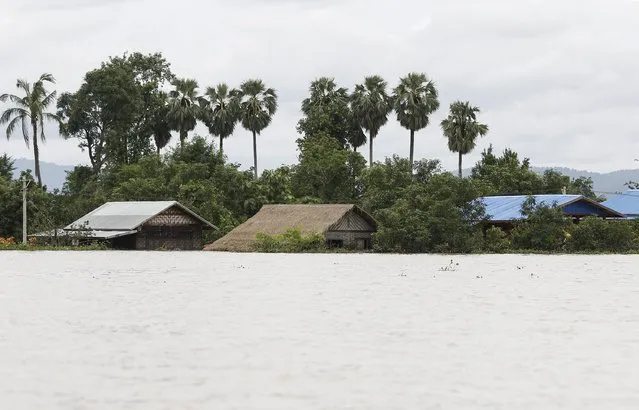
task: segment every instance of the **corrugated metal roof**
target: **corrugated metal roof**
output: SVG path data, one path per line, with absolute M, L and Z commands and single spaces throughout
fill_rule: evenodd
M 489 221 L 510 221 L 524 218 L 520 208 L 529 196 L 522 195 L 520 196 L 491 196 L 479 198 L 485 205 L 486 209 L 486 213 Z M 565 205 L 569 203 L 584 198 L 580 195 L 564 195 L 551 194 L 547 195 L 533 195 L 537 204 L 543 204 L 561 206 Z
M 601 203 L 605 206 L 614 209 L 625 215 L 632 216 L 639 215 L 639 190 L 628 190 L 622 193 L 612 195 L 605 201 Z
M 164 211 L 173 206 L 177 206 L 211 228 L 216 229 L 216 227 L 176 201 L 133 201 L 129 202 L 108 202 L 64 228 L 66 230 L 73 230 L 81 227 L 85 227 L 96 231 L 127 231 L 135 229 L 156 215 Z
M 103 231 L 91 230 L 87 231 L 83 230 L 79 231 L 58 229 L 33 234 L 28 236 L 35 237 L 53 238 L 56 237 L 65 237 L 97 239 L 111 239 L 136 233 L 136 230 L 117 230 Z
M 101 230 L 92 230 L 90 231 L 67 231 L 70 236 L 85 237 L 91 239 L 113 239 L 119 237 L 135 234 L 138 231 L 132 230 L 111 230 L 107 231 Z

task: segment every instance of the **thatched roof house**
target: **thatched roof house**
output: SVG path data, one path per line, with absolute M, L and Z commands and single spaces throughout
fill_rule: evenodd
M 299 228 L 303 234 L 318 233 L 324 234 L 329 246 L 340 247 L 351 247 L 361 249 L 368 249 L 371 245 L 371 237 L 378 227 L 375 220 L 368 214 L 355 205 L 351 204 L 324 204 L 320 205 L 308 204 L 293 204 L 291 205 L 264 205 L 258 213 L 220 239 L 206 246 L 204 250 L 242 252 L 251 251 L 256 239 L 256 233 L 262 233 L 272 235 L 282 234 L 289 228 Z

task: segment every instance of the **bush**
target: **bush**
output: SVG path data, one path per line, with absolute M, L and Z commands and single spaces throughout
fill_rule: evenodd
M 0 236 L 0 248 L 7 248 L 12 247 L 16 245 L 15 239 L 13 237 L 9 237 L 5 238 Z
M 522 212 L 527 218 L 512 230 L 511 239 L 513 245 L 516 249 L 525 250 L 557 251 L 562 250 L 572 228 L 572 222 L 566 219 L 561 209 L 555 206 L 548 205 L 544 203 L 536 205 L 533 197 L 526 201 L 522 207 Z
M 254 250 L 258 252 L 269 253 L 292 253 L 315 252 L 327 250 L 324 237 L 321 233 L 315 233 L 306 235 L 302 234 L 301 230 L 297 228 L 291 228 L 279 235 L 271 235 L 260 233 L 256 233 L 256 241 L 254 245 Z
M 485 251 L 498 253 L 508 251 L 511 247 L 511 242 L 506 232 L 505 232 L 499 227 L 492 226 L 487 230 L 483 239 L 483 245 L 482 247 Z
M 635 229 L 637 225 L 635 221 L 609 221 L 594 217 L 587 217 L 575 226 L 568 241 L 568 249 L 575 251 L 589 251 L 622 252 L 637 249 L 638 239 Z

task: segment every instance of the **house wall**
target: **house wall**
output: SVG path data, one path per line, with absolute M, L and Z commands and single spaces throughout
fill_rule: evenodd
M 359 231 L 374 232 L 375 228 L 367 221 L 359 215 L 353 211 L 349 211 L 339 220 L 329 228 L 329 231 Z
M 326 241 L 343 241 L 343 246 L 346 247 L 360 249 L 370 249 L 371 245 L 372 235 L 376 229 L 365 219 L 356 213 L 351 211 L 346 214 L 338 221 L 329 228 L 325 235 Z
M 193 250 L 201 250 L 203 245 L 202 232 L 203 231 L 201 222 L 187 213 L 176 207 L 173 207 L 159 214 L 144 224 L 136 235 L 135 243 L 135 249 L 145 250 L 168 249 Z
M 577 216 L 594 215 L 604 217 L 608 215 L 606 211 L 589 203 L 585 201 L 578 201 L 563 207 L 563 211 L 566 215 L 573 216 Z

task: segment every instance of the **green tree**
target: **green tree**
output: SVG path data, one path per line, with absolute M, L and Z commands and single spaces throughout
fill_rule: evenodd
M 166 147 L 172 138 L 171 130 L 171 124 L 169 120 L 169 116 L 170 108 L 168 104 L 163 104 L 158 107 L 153 121 L 152 132 L 157 155 L 159 156 L 162 149 Z
M 173 130 L 179 132 L 180 144 L 182 147 L 185 141 L 188 136 L 188 132 L 193 130 L 197 124 L 197 120 L 200 115 L 200 108 L 197 103 L 198 91 L 197 92 L 198 85 L 197 81 L 193 79 L 175 79 L 172 83 L 174 89 L 169 94 L 170 98 L 168 118 Z
M 0 124 L 7 124 L 6 133 L 7 139 L 11 136 L 16 127 L 20 125 L 25 143 L 28 147 L 31 141 L 33 146 L 36 178 L 39 186 L 42 186 L 42 179 L 40 169 L 40 162 L 38 142 L 38 136 L 43 143 L 45 142 L 44 121 L 47 120 L 59 122 L 59 117 L 55 114 L 46 112 L 47 108 L 56 101 L 56 91 L 48 92 L 45 88 L 45 83 L 55 83 L 55 78 L 50 74 L 46 73 L 41 75 L 37 81 L 32 85 L 27 81 L 19 79 L 16 85 L 19 90 L 25 95 L 23 97 L 7 93 L 0 95 L 0 102 L 5 102 L 8 100 L 16 106 L 6 109 L 0 117 Z
M 159 53 L 145 55 L 138 52 L 117 57 L 112 57 L 98 68 L 87 73 L 81 86 L 75 93 L 63 93 L 58 101 L 58 113 L 63 119 L 60 129 L 64 136 L 78 139 L 80 148 L 87 151 L 94 173 L 99 174 L 106 165 L 118 165 L 136 162 L 143 156 L 151 152 L 151 136 L 155 137 L 157 151 L 165 146 L 170 138 L 166 122 L 168 111 L 166 94 L 161 89 L 174 78 L 170 69 L 170 65 Z
M 575 251 L 590 251 L 623 252 L 637 249 L 639 244 L 636 232 L 637 226 L 637 221 L 607 220 L 596 217 L 586 217 L 576 224 L 569 236 L 567 244 L 569 249 Z
M 482 195 L 528 195 L 544 193 L 544 183 L 540 176 L 533 171 L 530 166 L 530 162 L 528 158 L 520 160 L 518 154 L 510 149 L 506 149 L 501 156 L 495 155 L 492 146 L 482 152 L 481 158 L 473 168 L 471 174 L 471 178 L 474 179 Z
M 252 132 L 253 140 L 253 152 L 254 162 L 253 166 L 254 178 L 258 179 L 257 152 L 257 136 L 270 124 L 278 106 L 276 91 L 271 88 L 267 88 L 263 81 L 258 79 L 251 79 L 242 83 L 239 90 L 233 94 L 237 100 L 240 108 L 240 117 L 242 125 L 245 129 Z
M 364 84 L 357 84 L 351 98 L 351 105 L 354 115 L 361 127 L 369 132 L 369 167 L 372 167 L 373 161 L 373 140 L 378 134 L 382 126 L 385 125 L 388 119 L 388 115 L 391 111 L 393 106 L 392 98 L 386 92 L 387 84 L 380 76 L 371 76 L 365 78 Z
M 471 106 L 469 102 L 456 101 L 451 103 L 449 116 L 441 121 L 441 126 L 444 136 L 448 138 L 448 146 L 451 152 L 458 152 L 458 176 L 462 178 L 462 157 L 470 152 L 475 148 L 477 137 L 486 135 L 488 131 L 488 126 L 477 122 L 477 115 L 481 110 L 475 106 Z
M 383 163 L 377 163 L 371 168 L 367 169 L 362 172 L 361 178 L 362 191 L 361 204 L 363 208 L 372 213 L 382 209 L 391 207 L 402 192 L 414 183 L 425 184 L 435 175 L 441 173 L 441 163 L 437 160 L 423 160 L 415 162 L 413 167 L 415 174 L 411 175 L 411 165 L 408 159 L 395 155 L 391 158 L 386 158 Z
M 380 227 L 374 237 L 374 245 L 376 249 L 386 252 L 469 252 L 473 249 L 474 239 L 479 228 L 477 222 L 484 218 L 484 206 L 475 200 L 477 191 L 472 180 L 455 178 L 451 173 L 432 174 L 427 183 L 414 182 L 399 191 L 395 201 L 390 207 L 379 210 L 373 213 Z
M 326 135 L 319 135 L 312 138 L 303 139 L 299 141 L 299 164 L 295 166 L 292 180 L 293 194 L 299 198 L 304 197 L 317 198 L 323 203 L 351 203 L 356 201 L 359 195 L 358 188 L 359 175 L 365 167 L 365 160 L 360 154 L 346 149 L 333 137 Z
M 282 204 L 294 202 L 295 198 L 293 194 L 292 182 L 293 170 L 288 166 L 282 166 L 272 170 L 264 170 L 260 176 L 258 182 L 259 188 L 265 203 Z
M 401 125 L 410 131 L 410 141 L 409 160 L 412 165 L 414 162 L 414 140 L 415 132 L 428 126 L 430 115 L 439 108 L 438 92 L 433 81 L 428 78 L 426 74 L 420 73 L 410 73 L 405 77 L 401 78 L 399 84 L 394 90 L 394 108 L 397 114 L 397 118 Z
M 366 142 L 366 137 L 353 115 L 350 105 L 348 90 L 342 87 L 338 87 L 333 78 L 321 77 L 311 83 L 309 90 L 310 96 L 302 101 L 302 112 L 305 116 L 298 123 L 297 131 L 306 138 L 321 134 L 328 135 L 336 139 L 344 146 L 350 145 L 355 150 Z
M 0 176 L 8 180 L 13 179 L 13 173 L 15 170 L 15 163 L 14 159 L 5 153 L 0 158 Z
M 203 108 L 201 115 L 205 124 L 212 135 L 219 137 L 219 148 L 223 153 L 223 144 L 224 140 L 233 134 L 236 124 L 239 120 L 240 109 L 237 99 L 232 96 L 234 92 L 230 90 L 227 84 L 222 83 L 214 87 L 208 87 L 205 94 L 205 97 L 200 100 Z
M 553 203 L 536 203 L 535 198 L 531 197 L 526 200 L 522 206 L 521 211 L 524 217 L 520 223 L 512 230 L 512 244 L 517 248 L 521 250 L 532 250 L 555 251 L 561 250 L 570 234 L 572 226 L 572 222 L 565 217 L 562 210 Z

